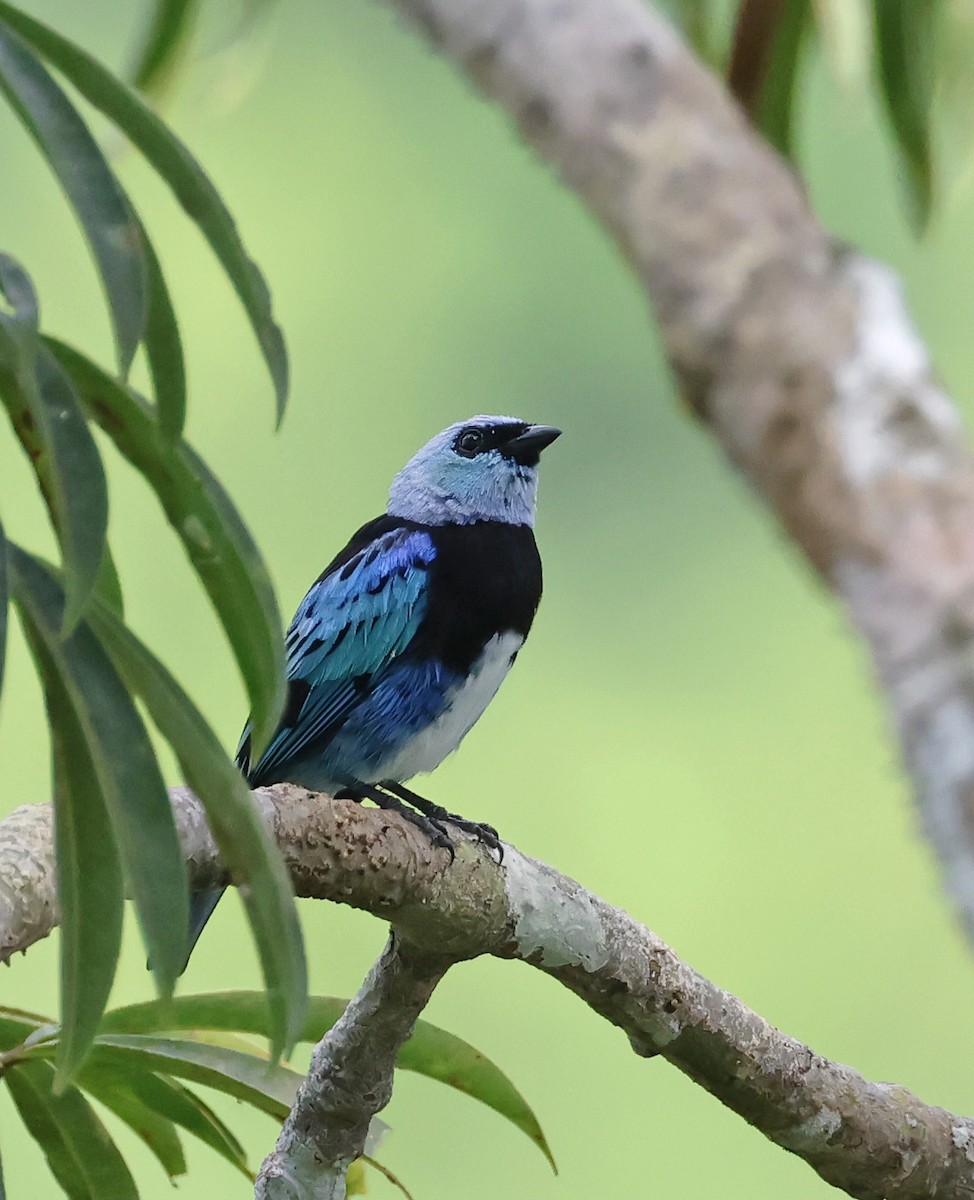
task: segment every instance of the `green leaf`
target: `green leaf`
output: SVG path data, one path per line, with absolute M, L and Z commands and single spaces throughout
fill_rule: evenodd
M 24 1060 L 8 1067 L 3 1075 L 14 1102 L 28 1130 L 44 1152 L 53 1175 L 71 1200 L 139 1200 L 133 1178 L 115 1144 L 87 1101 L 76 1087 L 70 1087 L 58 1096 L 53 1090 L 54 1070 L 46 1061 Z
M 873 41 L 871 0 L 812 0 L 815 27 L 825 61 L 832 76 L 847 100 L 865 103 L 872 71 Z
M 4 295 L 21 327 L 28 329 L 36 336 L 38 329 L 39 314 L 36 293 L 30 278 L 20 263 L 10 255 L 0 252 L 0 292 Z
M 121 868 L 109 814 L 93 759 L 76 711 L 37 626 L 26 616 L 25 631 L 43 683 L 51 734 L 54 787 L 55 837 L 58 893 L 61 910 L 60 962 L 62 1015 L 58 1046 L 56 1087 L 60 1088 L 70 1080 L 90 1048 L 110 992 L 120 949 L 124 892 Z
M 24 1029 L 28 1032 L 41 1027 L 51 1024 L 51 1019 L 47 1016 L 7 1006 L 0 1006 L 0 1023 L 6 1022 L 12 1028 L 14 1024 Z M 2 1033 L 0 1033 L 0 1047 L 6 1048 L 8 1044 L 4 1042 Z
M 365 1157 L 354 1160 L 349 1166 L 346 1175 L 346 1196 L 364 1195 L 368 1193 L 368 1181 L 366 1171 Z
M 134 85 L 141 91 L 150 93 L 159 89 L 188 40 L 199 0 L 156 0 L 151 22 L 132 75 Z
M 76 350 L 52 338 L 45 341 L 70 376 L 93 417 L 153 488 L 205 587 L 232 646 L 249 695 L 257 745 L 265 745 L 274 732 L 285 697 L 284 642 L 280 616 L 267 570 L 252 538 L 225 491 L 186 442 L 172 443 L 161 435 L 149 405 Z
M 269 1032 L 275 1057 L 291 1050 L 301 1031 L 306 1010 L 307 980 L 301 932 L 287 873 L 276 847 L 270 841 L 246 783 L 195 706 L 165 668 L 117 618 L 102 606 L 95 605 L 88 619 L 130 690 L 141 698 L 161 732 L 175 750 L 188 783 L 200 799 L 232 880 L 240 887 L 261 960 L 267 988 L 265 1015 L 270 1014 Z
M 188 1041 L 145 1035 L 106 1035 L 96 1038 L 89 1062 L 95 1067 L 121 1071 L 139 1070 L 174 1076 L 202 1084 L 246 1102 L 279 1120 L 285 1120 L 302 1079 L 301 1075 L 259 1057 L 225 1048 Z M 52 1051 L 47 1045 L 26 1050 L 27 1057 L 48 1057 Z
M 0 288 L 14 307 L 13 316 L 0 311 L 0 398 L 21 443 L 30 460 L 61 547 L 69 598 L 65 620 L 67 632 L 75 625 L 98 582 L 106 554 L 108 499 L 101 459 L 68 376 L 37 338 L 37 302 L 27 274 L 10 256 L 0 255 Z
M 80 408 L 71 382 L 50 353 L 41 346 L 37 355 L 34 379 L 16 394 L 9 394 L 8 413 L 21 442 L 30 459 L 61 547 L 68 599 L 64 613 L 64 633 L 74 628 L 98 583 L 106 550 L 108 506 L 107 487 L 100 456 Z
M 90 629 L 82 624 L 68 639 L 60 636 L 64 605 L 61 587 L 44 566 L 8 542 L 12 594 L 28 626 L 47 653 L 65 687 L 78 718 L 110 816 L 128 891 L 133 897 L 158 986 L 163 995 L 170 994 L 185 959 L 188 930 L 188 900 L 186 874 L 167 793 L 145 727 L 115 667 Z M 98 872 L 101 860 L 81 864 L 79 869 Z
M 905 166 L 909 192 L 918 226 L 922 229 L 929 217 L 933 194 L 933 172 L 930 125 L 934 86 L 934 68 L 936 36 L 943 7 L 942 0 L 911 0 L 899 4 L 889 0 L 872 0 L 877 70 L 881 90 L 891 125 Z
M 490 1060 L 465 1041 L 432 1024 L 419 1019 L 413 1033 L 400 1050 L 396 1066 L 416 1072 L 467 1093 L 511 1121 L 538 1145 L 554 1169 L 555 1161 L 535 1115 L 514 1085 Z M 267 1036 L 269 1029 L 264 994 L 253 991 L 230 991 L 218 993 L 178 996 L 164 1007 L 156 1002 L 126 1006 L 106 1013 L 101 1028 L 106 1031 L 139 1033 L 198 1029 L 235 1031 Z M 312 996 L 298 1041 L 317 1042 L 343 1013 L 348 1001 L 334 997 Z
M 147 312 L 146 269 L 139 227 L 127 198 L 80 115 L 45 68 L 12 29 L 0 22 L 0 88 L 52 167 L 86 235 L 105 288 L 121 371 L 126 373 L 144 332 Z
M 23 267 L 12 257 L 0 251 L 0 299 L 6 299 L 10 312 L 0 305 L 0 399 L 9 410 L 12 405 L 21 405 L 25 411 L 24 424 L 29 419 L 29 410 L 19 393 L 36 392 L 35 368 L 40 341 L 38 325 L 39 316 L 37 298 L 32 282 Z M 34 448 L 24 443 L 24 448 L 31 454 Z
M 6 1056 L 9 1052 L 21 1046 L 28 1038 L 40 1036 L 37 1031 L 46 1029 L 56 1032 L 58 1028 L 45 1019 L 33 1019 L 33 1015 L 22 1013 L 14 1009 L 0 1009 L 0 1053 Z
M 186 409 L 186 378 L 182 344 L 178 324 L 161 266 L 152 244 L 143 227 L 143 234 L 148 266 L 149 306 L 144 342 L 149 370 L 152 381 L 158 421 L 163 432 L 170 440 L 178 439 L 183 431 Z
M 95 588 L 95 594 L 114 611 L 120 616 L 124 616 L 124 603 L 121 584 L 110 548 L 106 545 Z
M 104 1069 L 92 1068 L 84 1071 L 78 1080 L 79 1086 L 111 1111 L 135 1132 L 155 1156 L 171 1181 L 187 1172 L 187 1167 L 181 1143 L 173 1121 L 161 1115 L 147 1103 L 140 1091 L 141 1079 L 131 1084 L 121 1081 L 117 1075 Z
M 164 1119 L 182 1128 L 208 1146 L 248 1177 L 252 1178 L 243 1148 L 229 1129 L 195 1093 L 167 1076 L 144 1071 L 127 1069 L 122 1073 L 113 1072 L 110 1078 L 122 1081 L 131 1093 L 137 1094 L 142 1103 Z M 79 1076 L 79 1085 L 87 1089 L 90 1069 L 85 1067 Z
M 141 152 L 174 193 L 191 219 L 198 225 L 237 291 L 258 341 L 275 387 L 279 420 L 283 413 L 288 387 L 288 363 L 283 337 L 272 316 L 269 290 L 259 270 L 247 254 L 233 220 L 216 189 L 192 155 L 136 93 L 117 80 L 97 60 L 47 26 L 0 0 L 0 16 L 67 78 L 89 102 L 115 123 Z
M 794 103 L 798 83 L 800 58 L 806 36 L 811 27 L 809 0 L 785 0 L 784 10 L 775 33 L 768 69 L 755 115 L 757 125 L 775 148 L 786 157 L 793 157 Z

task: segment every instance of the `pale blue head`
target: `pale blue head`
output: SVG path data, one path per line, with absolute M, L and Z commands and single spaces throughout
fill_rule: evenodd
M 401 470 L 391 485 L 387 513 L 429 525 L 466 524 L 489 520 L 510 524 L 534 526 L 539 453 L 562 432 L 554 427 L 530 424 L 512 417 L 479 415 L 448 427 L 429 441 Z

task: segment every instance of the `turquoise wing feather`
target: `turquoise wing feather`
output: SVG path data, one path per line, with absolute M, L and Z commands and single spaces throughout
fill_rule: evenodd
M 338 723 L 369 690 L 370 678 L 406 649 L 420 625 L 427 609 L 430 568 L 435 558 L 435 548 L 428 532 L 400 527 L 384 533 L 344 560 L 340 559 L 313 585 L 299 606 L 286 634 L 287 671 L 290 684 L 289 703 L 280 727 L 259 761 L 252 767 L 249 761 L 249 727 L 244 731 L 237 760 L 254 785 L 275 773 Z

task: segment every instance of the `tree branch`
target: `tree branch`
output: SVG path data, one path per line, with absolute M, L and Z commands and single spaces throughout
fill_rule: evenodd
M 413 955 L 401 939 L 392 935 L 383 953 L 342 1016 L 315 1049 L 309 1071 L 273 1151 L 264 1162 L 256 1182 L 255 1200 L 343 1200 L 348 1166 L 364 1152 L 371 1120 L 391 1099 L 395 1058 L 450 962 Z
M 903 1087 L 867 1081 L 850 1067 L 829 1061 L 767 1023 L 735 997 L 700 976 L 651 931 L 561 873 L 508 847 L 501 865 L 473 841 L 459 839 L 454 863 L 399 816 L 323 797 L 286 784 L 253 793 L 287 863 L 298 895 L 330 899 L 369 911 L 393 925 L 399 957 L 386 955 L 367 982 L 334 1040 L 316 1053 L 317 1082 L 307 1085 L 290 1124 L 292 1177 L 306 1171 L 312 1155 L 340 1169 L 363 1136 L 369 1117 L 383 1104 L 392 1058 L 446 964 L 487 953 L 527 962 L 551 976 L 624 1031 L 637 1054 L 663 1056 L 779 1145 L 803 1158 L 828 1182 L 866 1200 L 969 1200 L 974 1191 L 974 1121 L 925 1104 Z M 173 806 L 193 886 L 209 886 L 225 878 L 198 800 L 186 789 L 172 789 Z M 53 925 L 23 917 L 52 890 L 51 879 L 28 875 L 15 905 L 0 912 L 0 946 L 4 957 L 26 948 Z M 0 824 L 0 863 L 15 860 L 21 847 L 36 862 L 51 831 L 48 805 L 19 810 Z M 328 1113 L 344 1113 L 346 1125 L 321 1129 L 307 1119 L 319 1103 Z M 266 1191 L 267 1198 L 329 1196 L 331 1192 Z M 340 1090 L 335 1072 L 361 1092 L 356 1101 Z
M 944 865 L 947 887 L 974 937 L 974 462 L 953 409 L 905 312 L 896 280 L 885 268 L 839 244 L 814 218 L 798 180 L 754 131 L 724 88 L 643 0 L 392 0 L 431 40 L 516 121 L 524 137 L 553 165 L 615 238 L 654 305 L 665 347 L 681 391 L 847 609 L 870 646 L 876 671 L 893 714 L 925 825 Z

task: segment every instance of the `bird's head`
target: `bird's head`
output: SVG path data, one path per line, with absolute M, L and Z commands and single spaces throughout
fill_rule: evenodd
M 534 520 L 540 452 L 562 432 L 551 426 L 530 424 L 512 417 L 480 415 L 448 427 L 429 441 L 402 469 L 391 484 L 388 513 L 426 524 L 467 524 L 488 520 L 532 527 Z

